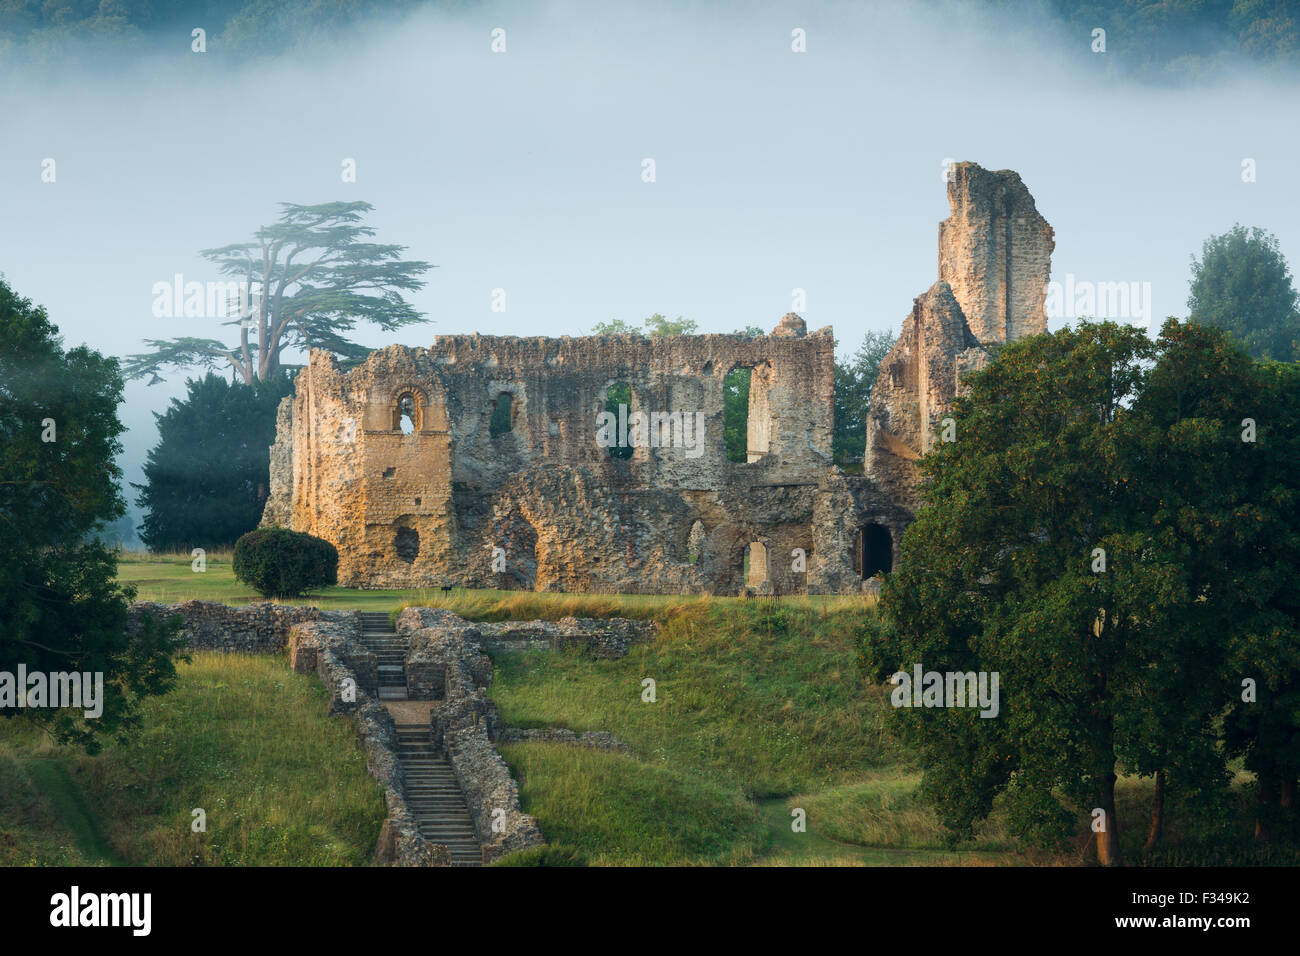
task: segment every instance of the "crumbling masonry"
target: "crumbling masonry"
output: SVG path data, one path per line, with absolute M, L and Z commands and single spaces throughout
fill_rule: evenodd
M 271 493 L 262 522 L 314 533 L 338 547 L 340 584 L 361 587 L 464 586 L 576 592 L 673 593 L 848 593 L 893 564 L 902 531 L 917 508 L 915 461 L 931 447 L 964 373 L 987 364 L 999 345 L 1046 330 L 1044 304 L 1054 235 L 1017 174 L 965 163 L 954 166 L 948 185 L 951 217 L 939 226 L 939 281 L 918 298 L 881 370 L 871 399 L 864 475 L 847 475 L 831 461 L 834 359 L 831 329 L 807 333 L 803 319 L 789 313 L 770 335 L 536 337 L 438 336 L 429 349 L 388 346 L 345 373 L 328 353 L 315 352 L 279 412 L 276 444 L 271 448 Z M 724 444 L 724 380 L 735 369 L 750 369 L 746 462 L 729 461 Z

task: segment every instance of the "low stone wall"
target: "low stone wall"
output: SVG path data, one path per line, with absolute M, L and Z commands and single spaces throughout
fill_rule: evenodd
M 492 680 L 491 661 L 483 652 L 478 628 L 443 609 L 406 608 L 398 618 L 396 628 L 409 639 L 408 674 L 413 661 L 442 672 L 443 701 L 433 716 L 434 745 L 444 747 L 460 784 L 484 852 L 485 864 L 515 851 L 545 843 L 535 819 L 521 811 L 517 784 L 494 746 L 498 724 L 497 708 L 484 692 Z
M 598 619 L 566 617 L 556 621 L 499 622 L 478 624 L 483 648 L 495 653 L 523 650 L 557 650 L 575 646 L 587 649 L 598 659 L 616 659 L 626 655 L 632 645 L 653 639 L 659 630 L 655 622 L 621 618 Z
M 137 627 L 140 614 L 150 614 L 163 619 L 179 613 L 183 620 L 180 636 L 191 649 L 231 652 L 277 652 L 285 649 L 290 629 L 297 623 L 318 620 L 338 620 L 355 612 L 345 611 L 323 611 L 313 607 L 288 606 L 265 602 L 242 606 L 232 606 L 211 602 L 190 601 L 177 604 L 142 602 L 131 604 L 128 613 L 129 628 Z
M 590 731 L 579 734 L 565 728 L 504 728 L 499 733 L 498 742 L 503 744 L 516 743 L 557 743 L 609 752 L 632 753 L 630 746 L 607 731 Z

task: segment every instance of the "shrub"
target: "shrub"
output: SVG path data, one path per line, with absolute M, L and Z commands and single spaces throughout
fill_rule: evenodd
M 507 867 L 584 867 L 588 865 L 586 858 L 581 852 L 571 848 L 548 845 L 544 845 L 515 852 L 500 859 L 495 865 Z
M 237 540 L 233 555 L 232 568 L 236 577 L 266 597 L 295 597 L 308 590 L 337 583 L 338 552 L 331 543 L 308 534 L 269 526 L 246 533 Z

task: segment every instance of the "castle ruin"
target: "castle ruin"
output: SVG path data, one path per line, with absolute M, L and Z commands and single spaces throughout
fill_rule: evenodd
M 939 279 L 914 305 L 872 391 L 863 476 L 849 475 L 832 463 L 834 340 L 829 327 L 809 333 L 798 315 L 787 314 L 770 335 L 530 337 L 439 335 L 430 348 L 385 347 L 346 373 L 329 353 L 314 350 L 279 412 L 271 460 L 271 495 L 262 521 L 329 539 L 339 550 L 339 584 L 356 587 L 465 586 L 579 592 L 718 594 L 852 593 L 895 562 L 899 540 L 917 505 L 916 460 L 928 450 L 966 372 L 986 365 L 999 345 L 1046 330 L 1044 303 L 1054 236 L 1017 174 L 965 163 L 954 166 L 948 185 L 951 217 L 939 226 Z M 724 442 L 726 378 L 736 369 L 750 369 L 745 461 L 729 461 Z

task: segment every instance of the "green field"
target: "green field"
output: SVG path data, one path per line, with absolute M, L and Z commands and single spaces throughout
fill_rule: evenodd
M 987 837 L 960 853 L 949 852 L 934 816 L 908 801 L 918 779 L 888 734 L 889 705 L 879 689 L 865 685 L 854 665 L 854 644 L 862 617 L 874 613 L 871 601 L 849 597 L 795 597 L 776 600 L 612 595 L 568 595 L 528 592 L 411 590 L 369 591 L 327 588 L 299 601 L 323 606 L 395 611 L 407 603 L 446 607 L 471 620 L 489 620 L 619 615 L 658 620 L 662 636 L 618 661 L 596 661 L 578 653 L 541 652 L 500 656 L 491 692 L 507 725 L 612 731 L 634 749 L 631 757 L 530 742 L 502 748 L 519 781 L 525 810 L 536 815 L 550 842 L 600 864 L 905 863 L 1006 862 L 1010 841 Z M 208 555 L 206 572 L 194 573 L 187 556 L 123 556 L 120 578 L 138 585 L 140 600 L 175 601 L 197 599 L 244 603 L 259 599 L 232 578 L 228 555 Z M 791 811 L 800 806 L 807 812 L 807 831 L 793 832 Z M 656 680 L 657 702 L 643 704 L 641 680 Z M 881 806 L 883 789 L 901 796 Z
M 380 786 L 367 774 L 360 746 L 349 722 L 326 715 L 327 698 L 317 679 L 292 673 L 283 657 L 195 653 L 192 662 L 178 664 L 179 683 L 171 693 L 146 704 L 145 725 L 138 737 L 127 743 L 111 743 L 96 757 L 53 745 L 43 733 L 19 717 L 0 721 L 0 865 L 368 865 L 385 812 Z M 207 832 L 192 831 L 195 808 L 204 810 Z
M 965 845 L 950 847 L 934 813 L 915 797 L 920 774 L 892 734 L 887 694 L 864 681 L 855 664 L 856 641 L 873 604 L 855 597 L 760 599 L 411 590 L 362 591 L 330 587 L 297 603 L 395 612 L 407 604 L 444 606 L 474 621 L 620 615 L 658 621 L 661 635 L 617 661 L 595 660 L 577 651 L 499 654 L 491 690 L 505 725 L 610 731 L 632 747 L 630 756 L 534 742 L 504 746 L 501 751 L 518 779 L 524 809 L 536 816 L 557 858 L 607 865 L 934 865 L 1079 864 L 1092 855 L 1081 839 L 1057 854 L 1025 851 L 998 810 Z M 368 862 L 384 811 L 378 788 L 367 775 L 350 725 L 326 715 L 323 691 L 314 678 L 293 674 L 278 657 L 196 654 L 173 693 L 150 704 L 140 738 L 91 758 L 56 749 L 20 721 L 0 722 L 0 863 L 251 864 L 363 864 Z M 196 598 L 240 604 L 259 599 L 232 578 L 228 554 L 208 555 L 206 572 L 194 573 L 188 556 L 123 556 L 120 579 L 138 586 L 138 599 L 173 602 Z M 1118 792 L 1131 839 L 1139 839 L 1149 782 L 1124 778 Z M 190 811 L 197 806 L 207 811 L 208 833 L 190 832 Z M 655 702 L 642 700 L 645 678 L 655 681 Z M 797 815 L 807 821 L 802 832 L 791 827 Z

